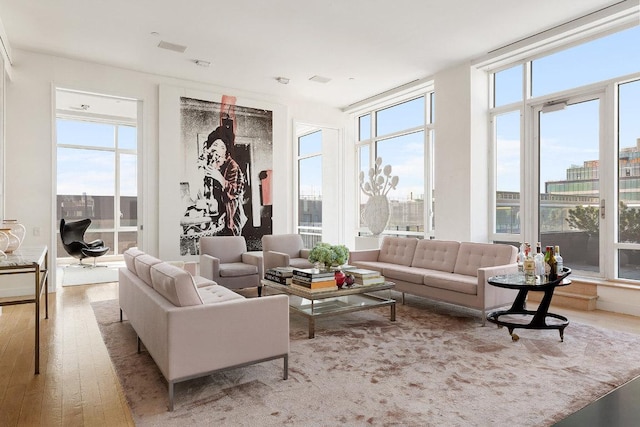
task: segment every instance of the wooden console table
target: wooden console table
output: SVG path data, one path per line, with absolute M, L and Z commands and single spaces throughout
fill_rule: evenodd
M 33 298 L 20 299 L 14 300 L 0 301 L 0 306 L 35 303 L 35 374 L 39 374 L 40 332 L 40 302 L 43 290 L 45 295 L 45 318 L 48 318 L 48 250 L 46 246 L 39 246 L 37 247 L 27 247 L 21 248 L 6 256 L 6 258 L 0 258 L 0 275 L 31 274 L 35 276 L 34 282 L 35 286 Z

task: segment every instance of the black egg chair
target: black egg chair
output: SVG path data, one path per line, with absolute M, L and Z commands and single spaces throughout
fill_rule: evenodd
M 103 240 L 99 239 L 88 242 L 84 242 L 84 235 L 91 223 L 91 219 L 87 218 L 73 222 L 66 222 L 62 218 L 60 222 L 60 235 L 63 246 L 67 253 L 73 257 L 79 259 L 79 265 L 84 267 L 89 265 L 82 264 L 83 258 L 94 257 L 93 267 L 96 267 L 96 258 L 104 255 L 108 252 L 110 248 L 105 246 Z

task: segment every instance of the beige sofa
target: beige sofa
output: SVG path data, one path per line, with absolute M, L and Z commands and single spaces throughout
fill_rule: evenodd
M 396 283 L 396 290 L 402 292 L 403 301 L 406 293 L 479 310 L 484 324 L 487 310 L 512 304 L 518 291 L 495 287 L 488 284 L 487 279 L 492 276 L 517 272 L 516 256 L 518 250 L 512 245 L 432 240 L 384 236 L 380 249 L 351 251 L 349 264 L 362 268 L 379 271 L 387 280 Z
M 173 410 L 174 400 L 174 384 L 186 380 L 208 375 L 216 371 L 243 366 L 279 358 L 284 358 L 284 380 L 288 375 L 289 331 L 289 312 L 288 299 L 284 294 L 258 298 L 246 298 L 209 280 L 191 274 L 186 270 L 160 260 L 134 248 L 126 251 L 124 255 L 126 266 L 119 270 L 119 299 L 121 320 L 124 313 L 138 336 L 138 351 L 142 342 L 168 382 L 169 411 Z

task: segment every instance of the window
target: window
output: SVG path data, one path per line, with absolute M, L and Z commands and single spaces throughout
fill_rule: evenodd
M 640 25 L 496 71 L 490 75 L 493 82 L 493 105 L 490 115 L 494 138 L 494 171 L 495 193 L 493 237 L 495 241 L 532 242 L 541 241 L 543 245 L 559 245 L 565 264 L 579 274 L 615 279 L 640 280 L 640 234 L 635 230 L 640 221 L 640 123 L 637 119 L 640 113 Z
M 618 204 L 617 208 L 618 228 L 618 263 L 619 277 L 626 279 L 640 280 L 640 122 L 640 79 L 618 85 L 618 168 L 619 172 L 618 181 Z
M 92 223 L 85 236 L 85 240 L 102 239 L 110 249 L 109 254 L 120 254 L 130 247 L 137 246 L 137 228 L 138 222 L 137 203 L 137 130 L 132 120 L 105 120 L 85 114 L 72 115 L 64 113 L 58 108 L 59 113 L 56 122 L 57 144 L 57 224 L 63 218 L 68 222 L 90 217 Z M 64 257 L 68 256 L 58 241 L 58 256 Z M 135 109 L 135 101 L 121 100 L 133 104 Z
M 532 96 L 536 97 L 601 81 L 637 72 L 640 67 L 640 26 L 636 26 L 629 29 L 557 52 L 532 61 Z
M 322 135 L 322 130 L 311 130 L 305 129 L 305 133 L 298 136 L 298 227 L 298 233 L 302 235 L 306 247 L 312 248 L 315 243 L 321 240 L 322 234 Z
M 357 116 L 357 129 L 358 139 L 356 147 L 357 151 L 358 169 L 367 177 L 377 158 L 382 158 L 382 166 L 390 165 L 392 169 L 391 175 L 400 177 L 396 188 L 386 193 L 389 204 L 390 217 L 384 233 L 421 236 L 433 233 L 433 220 L 432 216 L 434 199 L 432 158 L 434 99 L 433 91 L 422 95 L 391 104 L 381 105 L 377 108 Z M 357 191 L 360 196 L 360 234 L 370 234 L 362 215 L 370 197 L 361 191 Z M 425 199 L 431 201 L 425 212 Z
M 521 153 L 520 146 L 521 123 L 519 110 L 496 115 L 494 119 L 495 133 L 495 141 L 496 187 L 496 206 L 495 233 L 520 235 L 520 157 Z

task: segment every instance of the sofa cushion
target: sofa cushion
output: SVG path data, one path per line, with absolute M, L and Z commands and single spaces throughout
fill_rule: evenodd
M 217 285 L 217 282 L 214 281 L 200 276 L 195 275 L 197 276 L 192 276 L 195 284 L 197 288 L 207 287 L 208 286 Z
M 478 281 L 477 277 L 467 275 L 430 270 L 423 278 L 423 283 L 428 286 L 462 293 L 472 295 L 477 295 L 478 287 Z
M 134 261 L 137 256 L 146 254 L 144 252 L 135 247 L 129 249 L 125 251 L 123 255 L 126 267 L 133 273 L 136 274 L 135 265 Z
M 135 272 L 138 277 L 144 282 L 148 285 L 152 287 L 151 268 L 154 265 L 162 262 L 161 260 L 150 255 L 146 254 L 142 254 L 134 258 Z
M 216 284 L 200 288 L 198 288 L 198 291 L 202 300 L 204 304 L 211 304 L 238 299 L 244 299 L 244 297 L 236 293 L 225 287 Z
M 378 261 L 391 263 L 401 265 L 410 266 L 413 259 L 418 239 L 416 238 L 384 236 L 378 257 Z
M 454 271 L 454 273 L 472 276 L 477 276 L 477 268 L 497 266 L 515 263 L 517 251 L 515 247 L 507 244 L 499 244 L 479 243 L 463 242 L 460 245 Z
M 162 262 L 152 266 L 150 270 L 153 285 L 153 289 L 176 306 L 190 306 L 204 304 L 197 289 L 193 278 L 190 273 L 176 266 Z
M 455 241 L 445 241 L 424 239 L 418 241 L 415 251 L 411 266 L 452 273 L 454 269 L 459 249 L 460 243 Z
M 301 268 L 303 269 L 308 268 L 312 268 L 314 265 L 306 258 L 297 258 L 293 257 L 295 258 L 290 258 L 289 262 L 289 266 L 296 268 Z
M 219 277 L 239 277 L 258 274 L 258 267 L 254 265 L 246 264 L 239 262 L 231 262 L 233 263 L 220 264 L 219 271 Z
M 384 277 L 390 281 L 398 280 L 401 281 L 418 284 L 423 284 L 423 278 L 425 273 L 425 269 L 407 266 L 391 266 L 383 268 L 383 273 Z

